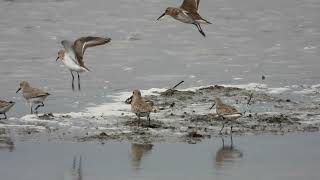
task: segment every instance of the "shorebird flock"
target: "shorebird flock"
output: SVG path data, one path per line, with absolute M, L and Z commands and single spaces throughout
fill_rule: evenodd
M 56 61 L 60 60 L 70 71 L 72 78 L 71 86 L 73 91 L 75 90 L 74 83 L 74 73 L 76 73 L 78 80 L 78 90 L 81 90 L 80 75 L 79 73 L 90 72 L 89 68 L 85 65 L 84 58 L 84 54 L 87 48 L 103 45 L 111 42 L 111 38 L 107 37 L 100 37 L 89 36 L 85 37 L 81 37 L 73 42 L 66 40 L 62 40 L 61 43 L 64 49 L 59 51 Z M 204 38 L 206 35 L 202 29 L 201 24 L 211 24 L 210 22 L 199 15 L 198 11 L 200 0 L 184 0 L 180 7 L 168 7 L 165 11 L 157 20 L 158 20 L 167 15 L 181 22 L 194 25 Z M 44 101 L 50 94 L 42 90 L 33 87 L 26 81 L 21 81 L 19 88 L 16 92 L 17 93 L 22 89 L 22 94 L 30 106 L 30 114 L 38 113 L 38 109 L 45 106 Z M 140 125 L 140 117 L 146 117 L 150 125 L 150 114 L 153 110 L 153 102 L 150 101 L 142 96 L 140 90 L 134 90 L 132 96 L 126 100 L 126 103 L 131 105 L 131 110 L 138 118 L 138 125 Z M 225 122 L 234 121 L 230 119 L 237 119 L 241 114 L 234 107 L 224 104 L 217 96 L 214 101 L 215 103 L 210 109 L 215 105 L 218 116 L 222 118 Z M 5 117 L 1 119 L 7 119 L 6 112 L 8 111 L 13 107 L 15 103 L 10 101 L 11 102 L 0 100 L 0 113 Z M 240 115 L 234 117 L 234 114 Z M 173 92 L 175 87 L 171 89 Z M 224 123 L 220 133 L 224 127 Z M 232 125 L 231 130 L 232 132 Z

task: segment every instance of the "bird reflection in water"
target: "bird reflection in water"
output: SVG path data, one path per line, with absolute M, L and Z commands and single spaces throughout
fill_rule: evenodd
M 146 156 L 150 154 L 153 147 L 153 145 L 151 144 L 132 144 L 131 146 L 131 150 L 130 154 L 131 158 L 132 166 L 135 170 L 139 170 L 141 165 L 141 162 L 144 156 Z
M 72 169 L 66 174 L 64 180 L 83 180 L 82 165 L 82 157 L 80 156 L 77 164 L 77 160 L 76 156 L 74 156 L 73 161 Z
M 236 148 L 233 144 L 233 139 L 231 134 L 230 139 L 230 145 L 225 145 L 224 139 L 225 138 L 221 137 L 222 141 L 222 147 L 217 150 L 215 158 L 215 163 L 217 168 L 222 168 L 235 163 L 240 159 L 244 156 L 243 155 L 242 151 Z
M 11 153 L 15 148 L 15 146 L 13 140 L 9 137 L 0 137 L 0 150 L 4 149 L 5 150 L 9 150 Z

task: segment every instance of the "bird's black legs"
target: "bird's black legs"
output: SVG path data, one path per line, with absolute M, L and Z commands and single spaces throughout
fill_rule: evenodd
M 32 103 L 30 109 L 31 107 L 31 114 L 33 114 L 33 105 Z
M 37 111 L 39 107 L 44 107 L 43 101 L 42 103 L 38 105 L 35 109 L 36 113 L 39 112 Z
M 222 134 L 222 131 L 224 127 L 225 123 L 224 124 L 223 122 L 222 127 L 219 133 L 220 134 Z
M 194 24 L 202 35 L 203 37 L 207 37 L 206 36 L 200 25 L 201 24 L 195 23 Z
M 81 90 L 80 83 L 80 76 L 78 72 L 77 71 L 78 79 L 78 90 Z
M 231 146 L 232 149 L 233 147 L 233 142 L 232 133 L 230 136 Z
M 73 71 L 70 71 L 72 76 L 72 89 L 74 92 L 74 76 L 72 72 Z
M 148 122 L 149 124 L 148 125 L 150 128 L 151 122 L 150 115 L 147 116 Z
M 138 118 L 138 128 L 140 126 L 141 120 L 139 115 Z

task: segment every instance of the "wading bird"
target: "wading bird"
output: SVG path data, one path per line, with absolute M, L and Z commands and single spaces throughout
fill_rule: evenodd
M 65 49 L 58 52 L 58 56 L 56 60 L 61 60 L 64 64 L 70 71 L 72 76 L 72 88 L 74 91 L 74 77 L 73 72 L 76 72 L 78 76 L 78 87 L 79 91 L 81 89 L 80 84 L 80 77 L 79 73 L 84 72 L 88 72 L 89 70 L 85 65 L 83 59 L 84 53 L 87 48 L 105 44 L 111 41 L 111 38 L 97 37 L 93 37 L 90 36 L 86 37 L 82 37 L 78 39 L 72 44 L 70 41 L 64 40 L 61 43 Z

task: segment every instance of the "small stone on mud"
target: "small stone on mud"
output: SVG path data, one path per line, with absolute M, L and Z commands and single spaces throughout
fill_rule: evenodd
M 105 132 L 101 132 L 99 135 L 99 136 L 104 137 L 108 136 Z
M 189 132 L 187 136 L 191 138 L 201 138 L 205 137 L 201 134 L 196 133 L 198 132 L 190 132 L 190 134 Z
M 39 119 L 46 120 L 50 120 L 54 119 L 54 115 L 51 113 L 47 113 L 45 114 L 44 114 L 40 116 L 39 117 L 38 115 Z

